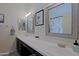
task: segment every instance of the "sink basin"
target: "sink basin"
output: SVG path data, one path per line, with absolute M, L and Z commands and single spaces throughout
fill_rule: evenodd
M 66 46 L 67 45 L 63 44 L 58 43 L 57 46 L 62 48 L 66 48 Z

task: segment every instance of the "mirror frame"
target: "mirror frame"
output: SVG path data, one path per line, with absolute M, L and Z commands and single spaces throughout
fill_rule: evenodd
M 76 3 L 72 3 L 72 28 L 71 26 L 72 30 L 72 33 L 71 34 L 59 33 L 50 33 L 49 30 L 49 14 L 48 16 L 49 12 L 48 14 L 49 10 L 50 9 L 60 5 L 60 4 L 64 4 L 62 3 L 55 3 L 51 5 L 46 8 L 45 9 L 45 24 L 46 22 L 45 27 L 46 31 L 46 35 L 56 37 L 69 38 L 77 39 L 77 23 L 78 17 L 77 13 L 78 9 L 78 4 Z

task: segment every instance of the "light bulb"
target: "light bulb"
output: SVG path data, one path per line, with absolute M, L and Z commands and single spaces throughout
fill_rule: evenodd
M 24 16 L 27 17 L 32 14 L 30 13 L 32 12 L 29 12 L 29 13 Z

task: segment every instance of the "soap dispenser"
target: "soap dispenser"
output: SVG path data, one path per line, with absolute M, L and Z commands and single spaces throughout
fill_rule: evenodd
M 77 40 L 75 40 L 74 45 L 79 45 L 79 42 L 78 44 Z
M 72 44 L 74 44 L 73 47 L 74 52 L 75 52 L 79 53 L 79 44 L 77 40 L 74 40 L 76 41 Z

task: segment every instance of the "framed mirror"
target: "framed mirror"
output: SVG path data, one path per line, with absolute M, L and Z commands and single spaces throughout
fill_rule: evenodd
M 26 21 L 23 19 L 19 19 L 18 22 L 18 31 L 25 31 L 26 29 Z
M 71 38 L 77 38 L 77 23 L 76 25 L 77 21 L 77 17 L 75 16 L 77 16 L 77 12 L 78 4 L 66 3 L 63 3 L 59 4 L 54 4 L 50 6 L 45 9 L 45 13 L 46 25 L 46 34 L 52 36 L 58 37 Z
M 34 16 L 30 16 L 32 17 L 27 17 L 27 32 L 32 33 L 34 33 Z
M 48 18 L 49 16 L 49 32 L 54 33 L 59 33 L 72 34 L 72 29 L 71 31 L 72 27 L 72 4 L 60 4 L 51 9 L 49 9 L 48 14 L 49 12 Z

